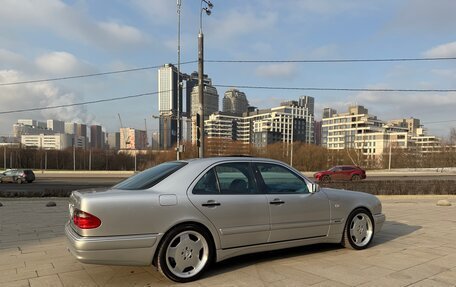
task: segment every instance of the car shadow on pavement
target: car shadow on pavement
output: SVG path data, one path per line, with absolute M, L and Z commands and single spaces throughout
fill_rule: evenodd
M 247 267 L 253 265 L 265 262 L 274 261 L 284 259 L 290 259 L 302 256 L 328 252 L 330 257 L 335 252 L 339 252 L 345 250 L 340 244 L 316 244 L 314 245 L 304 246 L 284 249 L 257 253 L 243 255 L 236 257 L 214 264 L 214 266 L 207 271 L 203 278 L 208 278 Z M 422 226 L 414 226 L 395 221 L 386 221 L 383 226 L 382 230 L 375 236 L 369 248 L 387 243 L 398 238 L 408 235 L 422 228 Z
M 371 246 L 374 246 L 382 244 L 410 234 L 422 228 L 422 226 L 410 225 L 401 222 L 395 221 L 386 221 L 383 226 L 381 231 L 377 234 L 375 236 Z

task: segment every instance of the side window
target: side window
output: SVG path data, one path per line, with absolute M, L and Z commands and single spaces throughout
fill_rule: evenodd
M 345 171 L 351 171 L 355 169 L 352 167 L 343 167 L 342 170 Z
M 258 193 L 255 180 L 249 163 L 225 163 L 227 164 L 222 164 L 215 167 L 216 174 L 218 179 L 220 191 L 221 194 L 253 194 Z
M 212 169 L 206 173 L 198 182 L 193 189 L 193 194 L 218 194 L 219 192 L 217 181 L 215 174 L 214 169 Z
M 257 163 L 256 165 L 260 173 L 262 178 L 265 185 L 265 192 L 270 194 L 281 193 L 309 193 L 309 191 L 306 182 L 301 178 L 288 169 L 279 165 L 274 164 L 262 163 Z

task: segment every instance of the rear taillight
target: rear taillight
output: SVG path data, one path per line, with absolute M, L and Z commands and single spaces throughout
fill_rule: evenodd
M 89 213 L 76 209 L 73 214 L 73 223 L 77 226 L 82 229 L 91 229 L 99 227 L 101 224 L 101 220 L 97 217 Z

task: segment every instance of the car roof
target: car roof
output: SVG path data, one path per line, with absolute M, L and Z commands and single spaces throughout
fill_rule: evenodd
M 283 162 L 276 160 L 268 158 L 255 157 L 235 156 L 225 156 L 223 157 L 218 157 L 196 158 L 184 160 L 180 160 L 188 163 L 194 163 L 211 165 L 212 164 L 220 162 L 233 161 L 247 161 L 245 162 L 253 161 L 257 161 L 272 162 L 279 163 L 283 164 Z

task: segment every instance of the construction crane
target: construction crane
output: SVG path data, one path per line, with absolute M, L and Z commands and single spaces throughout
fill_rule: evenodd
M 129 135 L 127 130 L 125 130 L 121 119 L 120 113 L 118 113 L 118 116 L 120 124 L 121 132 L 123 132 L 124 137 L 125 141 L 125 147 L 130 144 Z

